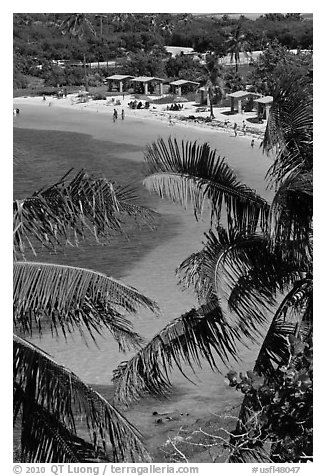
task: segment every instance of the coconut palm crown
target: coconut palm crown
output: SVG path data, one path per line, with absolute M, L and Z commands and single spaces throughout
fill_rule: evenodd
M 241 32 L 241 27 L 239 24 L 234 31 L 230 34 L 226 42 L 227 47 L 227 51 L 230 55 L 231 62 L 235 59 L 235 67 L 237 73 L 238 67 L 240 60 L 240 53 L 243 52 L 246 56 L 250 50 L 250 46 L 245 34 Z

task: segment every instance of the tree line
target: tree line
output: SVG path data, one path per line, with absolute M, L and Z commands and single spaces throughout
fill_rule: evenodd
M 230 39 L 243 34 L 249 50 L 261 50 L 267 47 L 275 40 L 288 49 L 311 49 L 313 44 L 312 20 L 304 19 L 300 14 L 266 14 L 254 20 L 241 16 L 238 20 L 225 15 L 221 18 L 207 16 L 197 17 L 190 14 L 86 14 L 91 28 L 86 28 L 82 39 L 62 34 L 62 25 L 68 19 L 66 14 L 43 14 L 14 14 L 14 78 L 17 87 L 21 87 L 25 75 L 39 76 L 49 83 L 55 81 L 55 76 L 60 74 L 51 61 L 60 59 L 81 62 L 86 58 L 87 62 L 107 61 L 117 59 L 125 67 L 136 67 L 140 74 L 152 73 L 160 77 L 175 76 L 170 66 L 161 59 L 167 59 L 164 45 L 191 47 L 200 54 L 210 51 L 220 57 L 226 55 L 230 50 Z M 82 74 L 74 69 L 68 69 L 66 81 L 80 83 Z M 187 73 L 194 67 L 186 64 Z

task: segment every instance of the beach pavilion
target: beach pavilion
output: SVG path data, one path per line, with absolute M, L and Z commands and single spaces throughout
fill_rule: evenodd
M 108 88 L 110 92 L 112 90 L 113 85 L 118 85 L 118 88 L 120 93 L 124 92 L 126 84 L 133 78 L 133 76 L 116 74 L 105 78 L 108 82 Z
M 134 83 L 136 88 L 138 84 L 142 86 L 142 93 L 146 95 L 149 93 L 149 86 L 155 87 L 158 83 L 159 87 L 159 94 L 163 96 L 163 85 L 164 79 L 159 78 L 155 77 L 139 76 L 141 77 L 135 77 L 130 81 Z
M 242 113 L 243 108 L 242 101 L 247 101 L 250 99 L 257 98 L 260 96 L 259 94 L 247 91 L 240 90 L 226 95 L 231 98 L 230 109 L 231 107 L 231 113 L 235 113 L 235 103 L 237 100 L 237 109 L 238 113 Z
M 257 103 L 257 115 L 258 119 L 261 118 L 266 117 L 266 120 L 268 120 L 270 109 L 272 105 L 273 101 L 273 97 L 271 96 L 264 96 L 262 97 L 253 101 Z
M 180 80 L 173 81 L 169 83 L 171 87 L 173 93 L 178 95 L 179 96 L 180 96 L 185 93 L 185 89 L 190 89 L 194 90 L 198 87 L 200 83 L 197 82 L 180 79 Z

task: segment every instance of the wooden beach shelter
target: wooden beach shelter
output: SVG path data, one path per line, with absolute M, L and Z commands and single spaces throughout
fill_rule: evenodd
M 118 85 L 118 89 L 120 93 L 124 92 L 126 84 L 133 78 L 133 76 L 116 74 L 105 78 L 108 82 L 108 88 L 110 92 L 112 90 L 113 85 Z
M 159 95 L 163 95 L 163 84 L 164 80 L 160 78 L 154 77 L 141 76 L 139 77 L 135 77 L 130 81 L 134 83 L 135 83 L 135 88 L 137 85 L 141 85 L 142 93 L 146 95 L 149 93 L 149 85 L 150 85 L 155 88 L 157 84 L 159 87 Z
M 242 113 L 242 101 L 246 101 L 251 98 L 257 98 L 260 96 L 259 94 L 247 91 L 240 90 L 235 92 L 234 92 L 227 95 L 231 100 L 230 105 L 231 113 L 235 113 L 235 102 L 237 102 L 237 111 L 238 113 Z
M 260 118 L 264 118 L 265 116 L 266 120 L 268 120 L 270 109 L 272 105 L 273 101 L 273 97 L 271 96 L 264 96 L 253 101 L 257 103 L 257 115 L 258 119 Z
M 196 89 L 199 85 L 199 83 L 197 82 L 180 79 L 180 80 L 173 81 L 169 83 L 171 87 L 173 93 L 178 95 L 181 96 L 185 93 L 185 90 L 192 90 Z

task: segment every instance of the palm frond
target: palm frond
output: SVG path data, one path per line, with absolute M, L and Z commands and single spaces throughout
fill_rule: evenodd
M 276 157 L 266 176 L 273 182 L 278 185 L 290 174 L 299 169 L 302 173 L 312 171 L 312 149 L 313 127 L 312 104 L 312 96 L 309 83 L 306 79 L 292 74 L 291 77 L 285 76 L 280 78 L 273 93 L 273 101 L 267 125 L 263 142 L 263 150 L 268 153 L 271 149 L 276 151 Z
M 304 337 L 307 331 L 312 325 L 312 313 L 313 289 L 311 277 L 307 277 L 295 282 L 292 288 L 286 295 L 279 306 L 274 316 L 268 331 L 263 342 L 255 364 L 254 371 L 269 378 L 273 377 L 276 368 L 286 363 L 289 357 L 289 345 L 288 336 L 302 333 Z M 305 325 L 307 323 L 307 330 Z
M 99 448 L 95 450 L 94 446 L 70 431 L 48 411 L 43 407 L 30 399 L 27 401 L 25 393 L 21 388 L 15 385 L 15 393 L 21 393 L 20 399 L 23 409 L 20 423 L 22 428 L 21 433 L 21 449 L 20 460 L 23 462 L 41 462 L 46 463 L 51 462 L 70 463 L 100 462 L 108 460 L 108 456 Z
M 263 330 L 263 326 L 269 318 L 270 313 L 276 304 L 278 296 L 290 289 L 293 284 L 307 272 L 304 267 L 300 268 L 301 262 L 296 260 L 283 259 L 283 251 L 281 246 L 271 250 L 268 238 L 245 230 L 240 231 L 235 228 L 224 229 L 221 225 L 205 234 L 206 242 L 202 251 L 193 255 L 182 263 L 178 270 L 181 283 L 187 286 L 193 285 L 199 298 L 203 300 L 208 299 L 213 296 L 225 299 L 231 312 L 227 318 L 227 322 L 238 329 L 243 338 L 255 341 L 256 337 L 261 337 Z
M 215 255 L 212 260 L 207 252 L 207 248 L 205 247 L 200 251 L 193 253 L 180 264 L 176 270 L 176 273 L 178 277 L 178 284 L 182 286 L 184 290 L 187 290 L 193 288 L 197 296 L 199 303 L 203 303 L 210 300 L 215 296 L 216 298 L 216 291 L 214 277 L 215 265 L 214 267 Z
M 87 14 L 80 14 L 75 13 L 68 16 L 65 20 L 61 22 L 60 27 L 62 34 L 69 34 L 81 40 L 85 35 L 87 30 L 89 30 L 93 36 L 96 36 L 96 31 L 93 26 L 91 22 L 87 16 Z
M 138 335 L 133 332 L 131 324 L 120 314 L 119 308 L 134 313 L 140 308 L 146 308 L 154 312 L 159 311 L 156 303 L 140 293 L 136 289 L 102 273 L 86 269 L 62 265 L 24 261 L 14 263 L 14 278 L 13 282 L 14 296 L 14 324 L 22 330 L 31 333 L 34 321 L 40 330 L 44 321 L 48 321 L 56 330 L 59 326 L 64 333 L 76 327 L 82 332 L 85 327 L 93 337 L 92 331 L 100 332 L 103 327 L 108 327 L 123 348 L 127 348 L 133 343 L 137 348 L 142 341 Z
M 234 227 L 230 227 L 226 230 L 219 225 L 215 230 L 211 229 L 208 233 L 205 233 L 206 241 L 203 249 L 183 262 L 177 271 L 180 277 L 180 282 L 186 286 L 193 285 L 199 298 L 205 300 L 213 296 L 225 299 L 232 313 L 227 319 L 234 326 L 242 326 L 245 321 L 247 329 L 243 328 L 244 336 L 253 338 L 254 334 L 261 335 L 258 330 L 265 321 L 267 310 L 274 302 L 275 286 L 271 289 L 268 279 L 269 271 L 279 266 L 279 262 L 274 259 L 269 249 L 269 243 L 265 236 L 259 235 L 247 230 L 238 230 Z M 262 271 L 262 277 L 258 274 Z M 261 278 L 264 277 L 264 284 Z
M 236 330 L 228 326 L 217 300 L 204 305 L 197 309 L 193 309 L 172 321 L 162 330 L 142 349 L 128 362 L 124 362 L 115 370 L 113 380 L 116 385 L 115 401 L 126 406 L 131 402 L 137 400 L 146 393 L 159 398 L 165 397 L 172 389 L 170 374 L 172 367 L 176 366 L 186 378 L 188 378 L 184 372 L 183 364 L 188 365 L 193 373 L 195 373 L 194 365 L 201 366 L 201 360 L 205 359 L 213 370 L 218 370 L 219 365 L 218 360 L 224 363 L 228 362 L 230 357 L 237 358 L 237 352 L 235 341 L 240 338 Z
M 55 362 L 50 356 L 34 345 L 21 338 L 14 336 L 14 409 L 20 406 L 20 410 L 25 417 L 30 405 L 44 410 L 36 412 L 38 420 L 43 419 L 43 423 L 39 426 L 36 420 L 31 433 L 22 431 L 22 446 L 34 462 L 39 462 L 44 458 L 49 463 L 51 457 L 55 458 L 56 452 L 64 451 L 63 444 L 71 448 L 72 443 L 80 444 L 80 440 L 71 441 L 71 435 L 77 436 L 78 417 L 85 422 L 88 430 L 90 443 L 94 449 L 95 458 L 98 451 L 103 451 L 107 458 L 117 462 L 130 462 L 151 461 L 141 441 L 139 432 L 107 401 L 99 394 L 80 380 L 73 372 Z M 49 431 L 49 414 L 51 421 L 55 420 L 59 423 Z M 28 440 L 30 433 L 34 439 Z M 86 453 L 88 459 L 90 454 Z
M 99 242 L 107 242 L 114 234 L 123 232 L 122 220 L 127 216 L 132 216 L 136 220 L 149 225 L 153 223 L 155 214 L 144 207 L 133 205 L 131 191 L 118 187 L 117 192 L 113 184 L 104 178 L 98 178 L 87 175 L 84 171 L 80 171 L 68 182 L 70 171 L 56 183 L 46 188 L 41 189 L 28 198 L 14 201 L 14 252 L 24 254 L 28 248 L 36 255 L 35 246 L 41 246 L 53 249 L 64 244 L 68 244 L 77 246 L 80 241 L 90 236 Z
M 207 143 L 200 145 L 196 142 L 182 141 L 180 147 L 176 139 L 169 138 L 167 144 L 161 138 L 147 148 L 145 155 L 149 176 L 143 182 L 149 190 L 154 191 L 160 195 L 184 206 L 190 204 L 193 208 L 196 218 L 203 212 L 204 202 L 208 203 L 211 209 L 211 218 L 219 221 L 223 207 L 227 213 L 227 217 L 235 222 L 239 228 L 250 226 L 254 228 L 258 226 L 265 226 L 269 208 L 267 202 L 248 187 L 238 182 L 233 171 L 221 157 L 216 157 L 216 151 L 211 149 Z
M 295 248 L 298 253 L 301 249 L 301 260 L 303 261 L 305 255 L 310 247 L 310 239 L 312 232 L 313 206 L 313 184 L 312 171 L 305 173 L 298 173 L 288 176 L 279 187 L 272 202 L 270 212 L 270 221 L 269 232 L 272 245 L 276 246 L 281 243 L 288 243 L 291 241 L 296 244 Z M 292 251 L 292 247 L 284 246 L 284 254 Z M 309 257 L 310 251 L 305 261 L 312 261 Z

